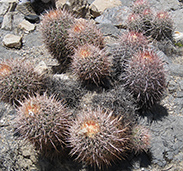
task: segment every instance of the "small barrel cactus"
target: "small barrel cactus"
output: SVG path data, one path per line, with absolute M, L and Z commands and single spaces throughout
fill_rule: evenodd
M 54 58 L 58 60 L 58 61 L 61 65 L 66 67 L 70 60 L 69 56 L 72 54 L 72 50 L 67 45 L 68 34 L 67 29 L 71 27 L 71 26 L 74 22 L 74 16 L 65 10 L 57 9 L 56 10 L 52 10 L 47 13 L 44 15 L 40 26 L 40 30 L 42 34 L 42 37 L 47 49 L 51 53 Z
M 16 119 L 16 123 L 15 125 L 16 131 L 20 133 L 20 138 L 22 138 L 31 142 L 40 153 L 42 155 L 52 158 L 58 157 L 58 155 L 61 155 L 65 146 L 66 129 L 68 122 L 69 113 L 63 102 L 64 101 L 58 101 L 53 95 L 49 97 L 48 97 L 45 92 L 42 96 L 38 95 L 30 97 L 23 102 L 17 109 L 17 113 L 18 115 Z
M 146 36 L 150 36 L 150 33 L 152 29 L 153 25 L 152 23 L 153 19 L 153 12 L 149 7 L 148 9 L 144 9 L 140 14 L 133 13 L 128 16 L 127 24 L 127 28 L 131 31 L 141 32 L 142 33 Z
M 22 101 L 24 98 L 37 92 L 37 93 L 41 93 L 45 89 L 44 84 L 45 80 L 45 76 L 41 75 L 34 71 L 34 65 L 30 62 L 25 60 L 19 59 L 8 59 L 10 60 L 5 60 L 0 63 L 0 93 L 1 95 L 0 100 L 11 104 L 15 103 L 18 104 L 18 101 Z
M 152 27 L 151 34 L 152 38 L 153 38 L 159 41 L 162 40 L 166 39 L 173 40 L 173 29 L 174 31 L 173 25 L 173 21 L 168 12 L 162 11 L 158 11 L 155 16 L 152 22 Z
M 71 148 L 70 154 L 76 157 L 76 160 L 86 163 L 86 164 L 96 166 L 101 169 L 103 166 L 110 165 L 113 160 L 117 159 L 121 159 L 125 154 L 129 147 L 129 135 L 130 131 L 128 126 L 121 123 L 120 119 L 112 116 L 112 112 L 108 112 L 101 109 L 97 107 L 97 110 L 93 110 L 89 107 L 87 111 L 84 110 L 80 112 L 81 113 L 75 117 L 77 118 L 73 120 L 69 129 L 69 137 L 68 141 Z
M 132 135 L 131 139 L 133 146 L 133 150 L 134 148 L 135 153 L 143 152 L 143 151 L 147 152 L 150 147 L 150 140 L 151 136 L 150 135 L 150 131 L 145 127 L 141 125 L 135 125 L 132 129 Z
M 158 55 L 153 51 L 149 49 L 147 50 L 141 51 L 133 56 L 129 62 L 128 61 L 128 65 L 125 69 L 125 70 L 124 74 L 122 78 L 124 82 L 125 87 L 133 94 L 137 101 L 140 107 L 150 108 L 151 106 L 157 102 L 159 102 L 161 98 L 166 87 L 166 80 L 165 75 L 164 64 Z
M 133 55 L 139 51 L 141 51 L 146 48 L 147 48 L 148 42 L 147 38 L 141 33 L 136 32 L 132 31 L 128 31 L 128 32 L 123 33 L 121 37 L 119 38 L 119 42 L 115 45 L 114 46 L 111 50 L 113 57 L 113 67 L 112 65 L 113 71 L 113 76 L 115 79 L 119 77 L 123 71 L 124 70 L 126 61 L 128 61 Z
M 150 6 L 147 0 L 135 0 L 137 1 L 133 2 L 132 7 L 132 12 L 137 14 L 141 14 L 143 10 L 144 11 L 145 9 L 149 9 L 150 7 Z
M 133 120 L 135 120 L 136 117 L 135 110 L 138 110 L 137 109 L 134 98 L 133 97 L 128 91 L 126 91 L 122 85 L 117 85 L 119 86 L 116 86 L 112 89 L 101 92 L 103 93 L 94 94 L 92 97 L 91 102 L 91 104 L 95 109 L 97 106 L 104 107 L 113 111 L 113 114 L 118 116 L 122 116 L 126 119 Z
M 135 13 L 133 13 L 129 14 L 129 15 L 126 22 L 127 22 L 127 27 L 130 31 L 141 32 L 143 31 L 142 26 L 143 28 L 143 21 L 140 15 Z
M 106 77 L 110 75 L 110 68 L 111 64 L 109 58 L 104 49 L 102 50 L 101 51 L 99 47 L 95 47 L 94 45 L 86 44 L 86 45 L 78 47 L 78 49 L 75 49 L 75 53 L 72 57 L 72 67 L 73 73 L 77 75 L 77 76 L 83 83 L 90 84 L 102 85 L 102 80 L 106 78 Z
M 68 40 L 68 46 L 71 47 L 76 48 L 80 46 L 82 46 L 88 43 L 98 47 L 101 49 L 104 47 L 104 39 L 103 35 L 97 27 L 95 23 L 89 20 L 81 19 L 76 19 L 75 21 L 68 30 L 69 37 Z

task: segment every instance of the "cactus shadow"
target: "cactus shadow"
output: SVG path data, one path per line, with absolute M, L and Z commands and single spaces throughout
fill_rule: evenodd
M 149 122 L 161 120 L 165 117 L 168 116 L 168 112 L 166 108 L 163 106 L 159 104 L 154 104 L 156 105 L 153 105 L 150 109 L 142 111 L 139 111 L 140 116 L 144 118 L 146 117 L 147 118 Z

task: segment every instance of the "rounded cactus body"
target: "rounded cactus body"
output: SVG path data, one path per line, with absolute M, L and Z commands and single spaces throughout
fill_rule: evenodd
M 72 66 L 73 72 L 83 83 L 90 84 L 102 85 L 102 80 L 106 78 L 106 77 L 110 75 L 110 70 L 111 64 L 109 58 L 104 49 L 102 50 L 101 51 L 99 47 L 96 47 L 93 45 L 86 44 L 86 45 L 78 47 L 79 48 L 75 50 L 75 54 L 72 57 Z
M 147 0 L 136 0 L 132 5 L 132 12 L 134 13 L 141 14 L 143 10 L 144 11 L 145 9 L 149 9 L 150 7 L 150 6 Z
M 117 159 L 121 159 L 125 154 L 128 149 L 129 139 L 129 129 L 127 125 L 125 126 L 121 123 L 120 119 L 112 116 L 112 112 L 103 111 L 102 109 L 98 108 L 97 110 L 93 110 L 89 107 L 87 111 L 81 111 L 79 115 L 77 115 L 76 119 L 72 121 L 69 130 L 69 139 L 68 139 L 71 150 L 70 154 L 73 156 L 76 156 L 76 160 L 87 163 L 89 165 L 97 166 L 101 169 L 103 166 L 110 165 L 111 161 Z
M 153 11 L 149 8 L 142 10 L 140 14 L 133 13 L 129 15 L 127 22 L 127 27 L 130 31 L 134 31 L 142 33 L 146 36 L 150 36 L 150 32 L 151 32 L 153 26 L 152 21 L 153 23 Z
M 173 40 L 173 29 L 174 31 L 173 25 L 173 21 L 169 14 L 167 13 L 169 12 L 162 11 L 158 11 L 155 16 L 152 22 L 152 27 L 151 34 L 152 38 L 153 38 L 159 41 L 162 40 L 166 39 Z
M 125 71 L 122 79 L 123 79 L 125 87 L 133 94 L 137 101 L 140 107 L 150 108 L 148 107 L 150 107 L 157 102 L 159 102 L 161 98 L 166 87 L 166 81 L 164 68 L 164 64 L 156 53 L 151 50 L 145 50 L 142 52 L 140 52 L 134 55 L 128 63 L 128 65 L 125 69 Z
M 76 19 L 75 21 L 68 30 L 69 35 L 68 42 L 68 46 L 73 48 L 77 48 L 86 44 L 91 44 L 100 48 L 101 50 L 104 46 L 104 39 L 103 35 L 97 27 L 92 21 L 83 19 Z
M 132 94 L 131 94 L 127 91 L 125 89 L 122 85 L 117 85 L 119 86 L 116 86 L 112 89 L 104 91 L 101 93 L 97 93 L 99 94 L 94 93 L 91 100 L 91 105 L 95 108 L 97 108 L 97 106 L 104 107 L 113 111 L 113 114 L 117 116 L 123 116 L 123 118 L 124 118 L 131 121 L 131 122 L 136 119 L 136 115 L 135 112 L 137 109 L 134 98 L 133 98 Z
M 113 71 L 113 76 L 116 80 L 116 78 L 120 79 L 120 76 L 124 70 L 126 63 L 126 61 L 130 60 L 130 59 L 133 55 L 139 51 L 143 51 L 143 49 L 147 48 L 148 42 L 147 38 L 141 33 L 136 32 L 132 31 L 128 31 L 130 32 L 125 32 L 119 39 L 119 41 L 111 50 L 113 57 L 113 67 L 112 65 Z
M 18 104 L 18 101 L 22 101 L 24 98 L 37 92 L 38 93 L 42 92 L 44 89 L 45 76 L 39 74 L 34 71 L 34 65 L 28 61 L 23 60 L 19 59 L 8 59 L 10 60 L 5 60 L 0 63 L 0 93 L 1 95 L 0 100 L 4 101 L 5 102 L 13 104 L 14 103 Z
M 130 31 L 141 32 L 143 31 L 142 26 L 143 28 L 143 21 L 140 15 L 135 13 L 130 13 L 132 14 L 129 14 L 127 21 L 127 27 Z
M 72 54 L 72 50 L 67 45 L 68 34 L 67 30 L 74 22 L 74 16 L 65 10 L 57 9 L 56 10 L 52 10 L 47 13 L 43 16 L 43 19 L 40 26 L 40 30 L 42 34 L 42 37 L 48 51 L 52 54 L 53 58 L 57 59 L 60 64 L 64 66 L 68 66 L 66 64 L 70 62 L 69 56 Z
M 30 97 L 23 102 L 20 107 L 17 108 L 17 113 L 18 115 L 16 121 L 17 121 L 15 126 L 20 135 L 20 137 L 31 142 L 41 154 L 47 157 L 53 158 L 56 157 L 61 154 L 65 146 L 65 143 L 66 129 L 68 121 L 69 113 L 62 101 L 60 101 L 56 100 L 54 96 L 47 97 L 46 93 L 43 94 L 45 95 L 39 95 L 31 97 Z

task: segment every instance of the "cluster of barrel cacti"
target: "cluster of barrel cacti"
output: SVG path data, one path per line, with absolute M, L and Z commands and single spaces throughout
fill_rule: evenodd
M 155 9 L 151 7 L 147 0 L 137 0 L 133 3 L 132 7 L 131 11 L 132 11 L 128 18 L 127 22 L 127 26 L 129 30 L 137 31 L 138 32 L 142 32 L 144 35 L 149 36 L 154 39 L 159 41 L 162 40 L 172 40 L 173 38 L 172 34 L 174 29 L 173 25 L 173 21 L 171 17 L 167 11 L 160 11 Z
M 1 100 L 12 103 L 16 102 L 17 107 L 16 130 L 20 135 L 20 137 L 33 143 L 38 151 L 43 155 L 53 159 L 62 155 L 70 148 L 70 154 L 77 160 L 87 164 L 96 166 L 100 169 L 110 164 L 117 159 L 124 159 L 132 150 L 136 153 L 143 151 L 147 152 L 150 146 L 150 135 L 149 130 L 138 124 L 136 119 L 139 109 L 148 109 L 161 100 L 164 91 L 166 87 L 166 80 L 163 62 L 158 54 L 150 48 L 148 39 L 146 36 L 148 32 L 157 40 L 162 38 L 159 33 L 165 37 L 171 36 L 172 30 L 168 30 L 167 27 L 172 29 L 171 21 L 167 12 L 157 13 L 157 17 L 152 17 L 150 7 L 146 1 L 138 0 L 132 5 L 133 12 L 129 17 L 129 30 L 123 33 L 111 50 L 112 56 L 107 52 L 104 37 L 101 32 L 93 22 L 83 19 L 77 19 L 71 14 L 65 10 L 58 9 L 47 12 L 43 17 L 41 24 L 41 31 L 45 45 L 48 50 L 55 59 L 57 59 L 60 66 L 66 68 L 65 72 L 73 76 L 66 81 L 59 81 L 51 76 L 36 73 L 32 64 L 23 60 L 10 60 L 2 61 L 0 65 L 0 84 Z M 68 80 L 73 80 L 68 86 Z M 88 84 L 93 86 L 88 89 Z M 77 79 L 72 79 L 74 75 Z M 106 82 L 110 86 L 105 86 Z M 84 103 L 83 107 L 80 103 Z

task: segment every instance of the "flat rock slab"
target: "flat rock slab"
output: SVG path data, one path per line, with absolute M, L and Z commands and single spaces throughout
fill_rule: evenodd
M 103 14 L 95 19 L 96 22 L 98 23 L 107 24 L 111 24 L 115 26 L 117 26 L 121 28 L 126 28 L 126 21 L 130 11 L 130 8 L 126 6 L 117 6 L 119 7 L 115 7 L 110 9 L 105 10 Z
M 148 113 L 146 117 L 140 119 L 140 123 L 148 127 L 151 133 L 151 146 L 150 151 L 152 158 L 152 163 L 159 165 L 161 167 L 163 167 L 171 161 L 173 160 L 174 156 L 181 152 L 183 148 L 183 132 L 180 130 L 183 130 L 183 118 L 182 116 L 178 116 L 168 115 L 167 111 L 166 110 L 163 106 L 157 106 L 154 110 Z

